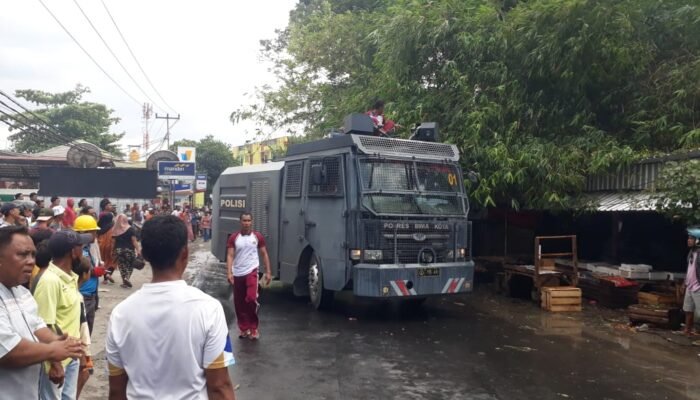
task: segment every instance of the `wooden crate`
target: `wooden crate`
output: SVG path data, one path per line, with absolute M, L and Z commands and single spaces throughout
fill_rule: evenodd
M 684 314 L 681 309 L 675 307 L 670 305 L 646 305 L 638 304 L 629 306 L 627 310 L 628 317 L 632 323 L 649 323 L 661 326 L 666 328 L 675 330 L 679 329 L 684 318 Z
M 555 268 L 555 259 L 551 258 L 542 258 L 540 262 L 540 269 L 543 270 L 554 270 Z
M 581 299 L 581 289 L 574 287 L 542 287 L 541 302 L 541 307 L 547 311 L 554 312 L 579 312 L 582 310 Z
M 675 294 L 670 294 L 655 292 L 639 292 L 638 295 L 639 304 L 648 305 L 672 305 L 676 304 L 676 298 Z

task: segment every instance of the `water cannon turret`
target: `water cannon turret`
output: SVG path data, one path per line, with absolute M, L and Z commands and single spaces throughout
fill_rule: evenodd
M 345 117 L 344 122 L 344 134 L 374 135 L 375 129 L 374 124 L 370 116 L 363 114 L 357 113 L 353 113 Z
M 413 140 L 429 142 L 439 142 L 439 133 L 438 124 L 435 122 L 424 122 L 416 128 L 413 134 L 410 138 L 410 140 Z

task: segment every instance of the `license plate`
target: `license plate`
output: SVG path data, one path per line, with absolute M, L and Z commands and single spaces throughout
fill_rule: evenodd
M 418 276 L 421 277 L 435 277 L 440 276 L 440 268 L 418 268 Z

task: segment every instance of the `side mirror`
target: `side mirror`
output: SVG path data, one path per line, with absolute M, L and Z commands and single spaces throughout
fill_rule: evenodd
M 477 183 L 480 177 L 478 173 L 474 171 L 469 171 L 467 174 L 467 178 L 473 183 Z
M 321 164 L 313 164 L 310 168 L 310 175 L 311 181 L 313 185 L 322 185 L 326 183 L 326 175 L 324 166 Z

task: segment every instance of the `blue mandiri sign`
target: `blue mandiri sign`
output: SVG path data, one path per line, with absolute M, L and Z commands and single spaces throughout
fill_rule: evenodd
M 158 178 L 161 179 L 168 180 L 166 179 L 181 180 L 194 179 L 195 175 L 195 163 L 191 162 L 165 161 L 158 161 Z

